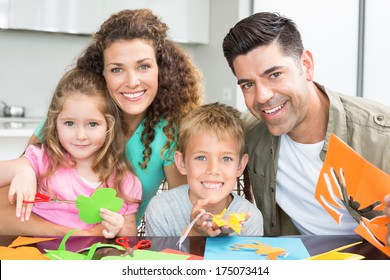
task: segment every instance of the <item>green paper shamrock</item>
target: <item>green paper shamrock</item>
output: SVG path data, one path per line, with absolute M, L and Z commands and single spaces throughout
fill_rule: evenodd
M 101 208 L 104 208 L 114 212 L 118 212 L 121 208 L 123 203 L 122 199 L 116 196 L 116 191 L 111 188 L 100 188 L 95 191 L 90 198 L 82 195 L 78 196 L 76 200 L 76 206 L 79 211 L 79 216 L 81 220 L 89 224 L 97 223 L 103 221 L 99 214 Z

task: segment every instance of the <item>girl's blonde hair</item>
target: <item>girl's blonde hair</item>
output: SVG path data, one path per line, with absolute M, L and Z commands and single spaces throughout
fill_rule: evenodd
M 158 92 L 155 99 L 148 109 L 144 124 L 145 129 L 142 133 L 141 140 L 144 146 L 143 159 L 139 164 L 142 169 L 146 168 L 151 156 L 152 152 L 151 144 L 155 135 L 155 126 L 159 123 L 161 119 L 167 121 L 167 125 L 162 129 L 168 140 L 159 153 L 162 155 L 163 151 L 170 148 L 177 140 L 177 127 L 180 120 L 184 115 L 195 108 L 200 106 L 203 100 L 203 96 L 202 77 L 201 73 L 182 48 L 177 44 L 167 37 L 168 26 L 148 9 L 138 9 L 134 10 L 124 10 L 114 14 L 105 21 L 94 35 L 91 43 L 77 61 L 77 67 L 95 72 L 99 75 L 103 75 L 104 61 L 103 51 L 113 43 L 122 40 L 127 40 L 142 39 L 154 48 L 156 56 L 158 68 Z
M 125 157 L 125 137 L 123 132 L 120 111 L 109 95 L 105 81 L 102 77 L 91 72 L 75 68 L 69 71 L 61 78 L 54 92 L 48 111 L 46 121 L 43 127 L 42 133 L 43 139 L 42 144 L 50 160 L 50 164 L 46 173 L 41 176 L 47 191 L 51 191 L 48 185 L 48 178 L 61 166 L 73 167 L 76 163 L 72 160 L 70 156 L 60 143 L 57 128 L 57 120 L 65 102 L 68 97 L 74 95 L 84 95 L 92 97 L 98 97 L 100 101 L 98 105 L 99 111 L 104 115 L 107 125 L 106 139 L 102 147 L 97 153 L 95 161 L 93 162 L 92 169 L 98 176 L 101 182 L 108 187 L 113 188 L 117 191 L 118 195 L 128 201 L 135 201 L 126 196 L 123 190 L 123 182 L 126 172 L 133 171 L 132 167 Z M 111 176 L 114 176 L 113 183 L 109 184 Z
M 200 132 L 207 132 L 211 134 L 216 135 L 219 140 L 230 138 L 237 141 L 238 148 L 241 158 L 245 152 L 244 129 L 244 124 L 241 118 L 241 112 L 234 108 L 228 105 L 216 102 L 216 103 L 205 104 L 187 114 L 181 121 L 178 139 L 179 144 L 178 149 L 185 157 L 185 151 L 189 141 L 191 138 Z

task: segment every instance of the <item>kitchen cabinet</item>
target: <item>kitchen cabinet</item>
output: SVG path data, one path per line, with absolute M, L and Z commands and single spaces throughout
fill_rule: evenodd
M 95 32 L 103 22 L 106 19 L 113 13 L 123 9 L 132 9 L 149 8 L 165 22 L 169 28 L 169 36 L 174 40 L 181 43 L 202 44 L 208 44 L 209 28 L 210 0 L 114 0 L 28 0 L 0 0 L 0 28 L 54 32 L 89 35 Z
M 82 34 L 88 34 L 93 32 L 97 29 L 102 18 L 102 0 L 21 0 L 9 0 L 9 13 L 8 28 L 13 29 L 33 30 L 37 31 L 60 32 Z
M 209 30 L 210 0 L 118 0 L 114 1 L 110 0 L 103 0 L 103 16 L 106 20 L 112 13 L 125 9 L 130 9 L 149 8 L 165 22 L 169 26 L 168 35 L 175 41 L 181 43 L 208 44 L 209 38 Z

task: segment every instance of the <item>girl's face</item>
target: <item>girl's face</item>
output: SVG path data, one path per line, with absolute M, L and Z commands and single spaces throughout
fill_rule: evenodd
M 99 104 L 103 102 L 101 97 L 95 96 L 89 96 L 81 94 L 71 94 L 66 100 L 61 111 L 58 116 L 56 125 L 60 143 L 65 150 L 70 153 L 73 159 L 78 163 L 87 161 L 92 163 L 98 150 L 102 147 L 105 142 L 107 129 L 108 129 L 106 119 L 99 109 Z
M 158 86 L 158 67 L 154 48 L 144 40 L 139 39 L 129 40 L 124 40 L 116 41 L 104 50 L 104 74 L 110 94 L 113 99 L 127 117 L 144 117 L 147 109 L 154 100 L 157 94 Z

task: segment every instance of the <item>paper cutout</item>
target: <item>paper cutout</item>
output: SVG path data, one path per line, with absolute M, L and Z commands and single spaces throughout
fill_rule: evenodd
M 212 214 L 202 209 L 201 211 L 191 222 L 184 230 L 181 236 L 176 245 L 178 245 L 180 251 L 181 249 L 182 244 L 190 232 L 192 228 L 196 221 L 202 217 L 203 215 L 208 214 L 212 216 L 212 220 L 220 227 L 225 226 L 227 226 L 239 234 L 241 233 L 242 227 L 242 222 L 244 222 L 246 217 L 246 214 L 231 213 L 230 215 L 225 215 L 226 211 L 226 207 L 220 214 Z
M 358 254 L 343 252 L 338 252 L 340 251 L 356 245 L 362 243 L 361 241 L 355 243 L 340 247 L 330 251 L 307 258 L 307 260 L 360 260 L 366 258 L 363 256 Z
M 5 260 L 49 260 L 49 258 L 43 254 L 38 249 L 34 247 L 24 246 L 25 245 L 33 244 L 53 240 L 57 238 L 42 238 L 28 237 L 24 237 L 18 236 L 8 247 L 0 246 L 0 259 Z
M 0 246 L 0 260 L 49 260 L 49 258 L 40 252 L 37 248 L 33 247 L 25 246 L 14 248 L 2 246 Z
M 315 197 L 327 211 L 338 223 L 342 223 L 342 216 L 339 210 L 343 208 L 350 209 L 354 218 L 358 220 L 359 224 L 354 231 L 384 253 L 390 257 L 390 247 L 386 245 L 387 224 L 390 223 L 390 219 L 383 214 L 383 210 L 384 204 L 383 199 L 385 195 L 390 193 L 390 175 L 382 171 L 367 161 L 336 136 L 332 134 L 329 141 L 328 150 L 325 161 L 322 168 L 316 188 Z
M 229 215 L 225 215 L 226 211 L 226 207 L 221 213 L 217 215 L 213 215 L 212 219 L 217 225 L 221 227 L 223 226 L 227 226 L 236 232 L 236 233 L 241 234 L 242 227 L 242 223 L 245 221 L 246 215 L 247 214 L 241 213 L 243 214 L 236 213 L 232 213 Z
M 38 243 L 48 241 L 58 239 L 56 238 L 42 238 L 30 237 L 26 237 L 18 236 L 9 246 L 7 246 L 11 248 L 21 246 Z
M 102 221 L 100 214 L 100 209 L 105 208 L 114 212 L 118 212 L 121 208 L 123 203 L 122 199 L 116 196 L 116 191 L 111 188 L 100 188 L 95 191 L 90 197 L 79 195 L 76 200 L 76 206 L 79 211 L 79 216 L 81 220 L 89 224 L 94 224 Z
M 310 257 L 310 255 L 300 238 L 286 237 L 255 237 L 233 236 L 225 236 L 221 237 L 207 237 L 204 255 L 204 260 L 263 260 L 267 259 L 267 255 L 256 254 L 255 250 L 251 248 L 246 249 L 241 247 L 240 250 L 232 250 L 232 246 L 238 244 L 248 244 L 257 243 L 266 244 L 274 248 L 277 247 L 284 249 L 286 254 L 278 257 L 278 260 L 301 260 Z
M 131 255 L 119 256 L 106 256 L 101 258 L 101 260 L 184 260 L 188 259 L 188 256 L 186 255 L 173 254 L 169 253 L 159 252 L 148 250 L 135 250 L 134 253 L 134 257 L 130 256 Z
M 182 244 L 190 232 L 193 226 L 199 218 L 201 218 L 204 214 L 208 214 L 210 215 L 212 214 L 205 211 L 206 210 L 201 209 L 201 212 L 192 220 L 190 224 L 186 226 L 186 227 L 181 235 L 181 236 L 176 245 L 178 245 L 179 249 L 180 250 L 181 250 Z
M 45 255 L 49 258 L 53 260 L 92 260 L 97 249 L 99 248 L 112 247 L 118 249 L 123 249 L 122 247 L 117 245 L 111 244 L 103 244 L 99 242 L 98 242 L 94 244 L 88 248 L 82 249 L 77 252 L 75 252 L 67 251 L 66 247 L 66 243 L 69 238 L 74 232 L 78 230 L 78 228 L 67 233 L 62 240 L 57 250 L 44 250 L 46 251 Z M 82 254 L 83 251 L 88 251 L 87 254 Z
M 249 249 L 254 249 L 256 254 L 263 255 L 265 255 L 267 260 L 277 260 L 279 256 L 286 255 L 286 250 L 282 248 L 278 247 L 272 247 L 271 245 L 267 244 L 262 244 L 261 242 L 257 241 L 253 241 L 252 243 L 240 244 L 235 244 L 231 245 L 232 249 L 232 250 Z
M 92 259 L 92 257 L 89 253 L 87 256 L 82 254 L 71 252 L 66 250 L 66 242 L 71 235 L 76 231 L 79 229 L 74 229 L 66 234 L 62 240 L 57 250 L 44 250 L 46 251 L 45 255 L 51 259 L 54 260 L 81 260 Z
M 202 260 L 204 259 L 203 256 L 200 256 L 192 254 L 185 253 L 180 251 L 168 248 L 165 249 L 160 251 L 160 252 L 167 253 L 183 255 L 187 256 L 189 257 L 185 260 Z

